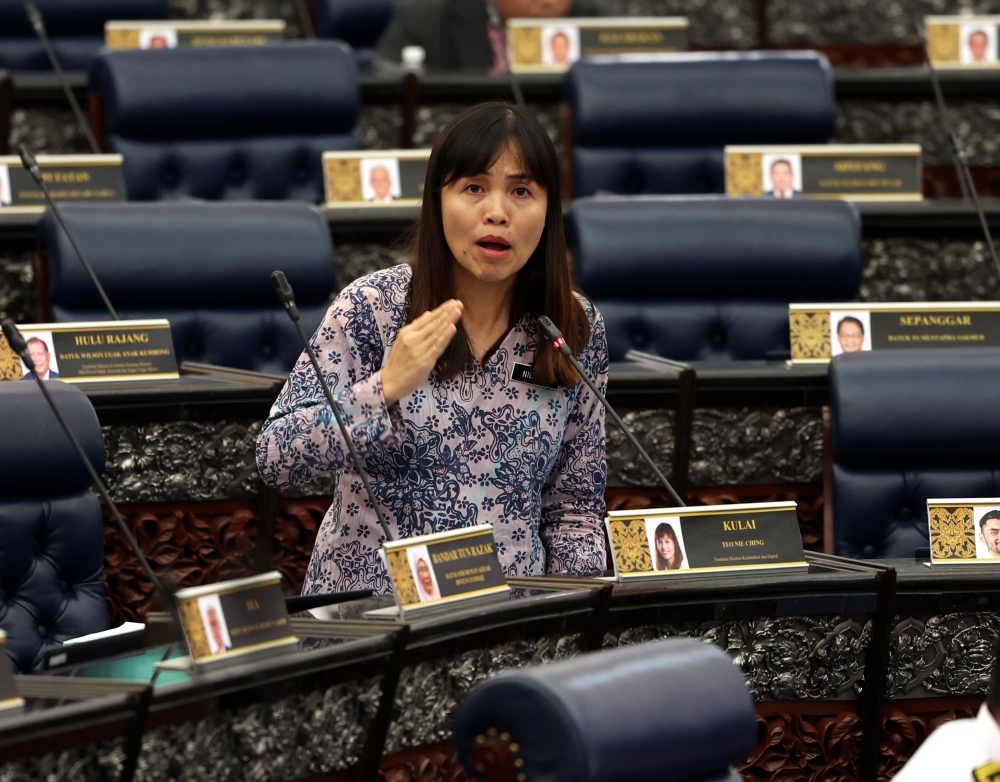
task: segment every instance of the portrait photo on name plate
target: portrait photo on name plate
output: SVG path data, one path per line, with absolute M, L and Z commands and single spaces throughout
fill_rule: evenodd
M 211 655 L 216 655 L 232 648 L 232 643 L 219 596 L 215 594 L 198 598 L 197 603 L 208 642 Z
M 801 156 L 797 154 L 764 154 L 762 158 L 762 167 L 764 194 L 769 197 L 786 199 L 800 197 L 802 190 L 802 169 Z
M 837 311 L 830 313 L 831 343 L 831 355 L 836 356 L 845 353 L 868 351 L 872 350 L 870 313 L 866 311 Z
M 12 203 L 12 193 L 10 183 L 9 169 L 7 165 L 0 165 L 0 206 L 9 205 Z
M 361 158 L 361 174 L 362 196 L 364 201 L 376 203 L 388 203 L 401 197 L 400 173 L 398 160 L 394 158 Z
M 52 332 L 48 331 L 21 331 L 26 342 L 27 350 L 33 361 L 35 371 L 39 378 L 45 380 L 54 380 L 59 378 L 58 364 L 54 350 Z M 21 362 L 24 379 L 29 380 L 33 379 L 30 369 L 22 360 Z
M 140 31 L 139 38 L 139 49 L 161 49 L 176 48 L 178 43 L 177 31 L 170 29 L 146 29 Z
M 994 508 L 984 507 L 974 507 L 973 512 L 977 559 L 994 560 L 1000 561 L 1000 506 Z
M 675 516 L 663 516 L 645 520 L 646 532 L 655 571 L 685 570 L 690 568 L 684 544 L 682 527 L 680 518 Z
M 416 584 L 420 602 L 427 602 L 441 597 L 427 546 L 417 546 L 407 549 L 407 555 L 414 580 Z
M 998 61 L 997 30 L 996 25 L 978 24 L 962 24 L 960 28 L 960 62 L 967 64 L 994 64 Z
M 542 58 L 545 65 L 556 67 L 567 67 L 580 58 L 580 45 L 579 30 L 574 27 L 548 27 L 543 27 L 542 38 Z

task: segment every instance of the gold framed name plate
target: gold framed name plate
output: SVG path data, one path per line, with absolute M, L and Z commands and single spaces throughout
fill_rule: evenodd
M 410 206 L 421 204 L 427 165 L 430 154 L 430 149 L 417 150 L 392 150 L 337 152 L 325 152 L 322 159 L 327 207 L 383 206 L 388 205 Z
M 856 145 L 830 145 L 769 146 L 725 146 L 726 195 L 794 199 L 809 198 L 863 201 L 922 201 L 922 162 L 920 145 L 914 144 Z
M 755 569 L 798 569 L 807 567 L 794 501 L 688 508 L 652 509 L 608 512 L 606 521 L 617 579 L 621 581 L 659 579 L 688 575 Z
M 927 504 L 931 557 L 932 565 L 993 565 L 1000 568 L 1000 498 L 928 499 Z
M 1000 347 L 1000 302 L 882 303 L 791 304 L 788 308 L 792 363 L 824 363 L 843 353 L 907 349 L 935 348 Z
M 510 19 L 507 24 L 508 61 L 512 72 L 562 72 L 582 57 L 609 55 L 674 53 L 687 50 L 688 19 L 684 17 L 622 17 L 606 18 Z
M 14 676 L 13 664 L 6 651 L 7 634 L 0 629 L 0 711 L 22 707 L 25 701 L 19 694 Z
M 184 46 L 254 46 L 270 44 L 284 39 L 286 24 L 284 20 L 272 19 L 268 20 L 229 20 L 109 21 L 105 23 L 105 41 L 108 49 L 163 49 Z
M 101 154 L 97 155 L 38 155 L 36 159 L 44 181 L 54 201 L 126 201 L 126 194 L 122 168 L 123 156 L 119 154 Z M 17 156 L 0 156 L 0 211 L 41 213 L 47 207 L 44 194 Z
M 1000 63 L 998 52 L 998 28 L 1000 24 L 1000 16 L 929 16 L 925 17 L 925 32 L 928 56 L 932 64 L 938 68 L 996 68 Z
M 499 562 L 491 525 L 471 527 L 384 543 L 382 551 L 393 585 L 397 606 L 404 615 L 476 600 L 505 598 L 509 592 L 505 574 Z
M 184 634 L 190 654 L 189 660 L 179 663 L 176 667 L 193 664 L 195 668 L 212 667 L 235 658 L 262 657 L 296 647 L 298 640 L 292 631 L 283 594 L 280 586 L 281 574 L 275 571 L 251 577 L 179 590 L 175 595 Z
M 179 374 L 169 323 L 166 319 L 151 320 L 34 324 L 23 324 L 19 328 L 24 338 L 37 375 L 44 380 L 59 380 L 77 383 L 178 378 Z M 0 334 L 0 380 L 33 380 L 29 367 L 12 350 L 4 337 Z

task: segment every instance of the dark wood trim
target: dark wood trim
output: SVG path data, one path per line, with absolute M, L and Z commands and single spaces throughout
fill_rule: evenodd
M 833 492 L 833 462 L 832 439 L 832 412 L 830 407 L 825 405 L 822 409 L 822 441 L 823 474 L 823 553 L 830 554 L 835 554 L 835 540 Z

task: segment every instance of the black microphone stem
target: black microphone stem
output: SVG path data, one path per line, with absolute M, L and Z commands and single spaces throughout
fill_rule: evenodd
M 41 43 L 58 81 L 94 154 L 100 154 L 101 150 L 74 94 L 67 80 L 49 40 L 41 13 L 32 2 L 27 2 L 25 6 L 26 15 Z
M 40 187 L 51 210 L 70 242 L 101 298 L 105 307 L 115 321 L 122 320 L 111 302 L 92 267 L 82 252 L 73 234 L 67 226 L 59 209 L 52 198 L 46 185 L 33 155 L 23 142 L 18 148 L 18 152 L 24 166 L 36 183 Z
M 941 116 L 941 123 L 950 143 L 952 154 L 963 195 L 970 198 L 976 211 L 1000 284 L 1000 262 L 986 215 L 982 207 L 962 143 L 948 121 L 947 110 L 939 78 L 928 51 L 925 31 L 917 27 L 923 41 L 924 52 L 929 71 L 935 97 Z

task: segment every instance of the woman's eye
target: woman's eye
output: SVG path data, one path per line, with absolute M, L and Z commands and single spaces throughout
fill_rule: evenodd
M 519 197 L 527 197 L 531 195 L 531 191 L 526 187 L 519 187 L 514 190 L 514 194 Z
M 473 194 L 479 194 L 483 192 L 482 186 L 474 183 L 470 183 L 465 190 Z

